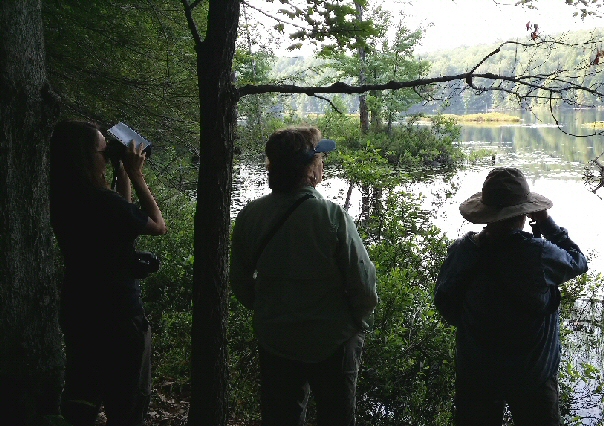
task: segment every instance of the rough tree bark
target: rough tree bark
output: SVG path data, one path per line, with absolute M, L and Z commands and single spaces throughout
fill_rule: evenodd
M 9 425 L 42 425 L 41 416 L 58 413 L 63 360 L 57 314 L 56 272 L 47 192 L 48 170 L 48 142 L 51 126 L 56 114 L 55 105 L 46 78 L 41 4 L 40 0 L 3 0 L 0 4 L 0 254 L 0 377 L 0 423 Z
M 209 0 L 208 25 L 204 40 L 200 37 L 194 25 L 187 0 L 183 0 L 191 29 L 196 40 L 201 125 L 200 146 L 200 165 L 197 192 L 197 207 L 195 217 L 195 255 L 193 295 L 192 358 L 192 391 L 188 426 L 208 425 L 217 426 L 226 425 L 228 414 L 228 374 L 226 333 L 228 317 L 228 260 L 233 149 L 237 98 L 231 74 L 240 9 L 240 0 Z

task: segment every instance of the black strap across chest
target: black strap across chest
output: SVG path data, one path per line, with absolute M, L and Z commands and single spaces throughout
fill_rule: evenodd
M 264 237 L 262 241 L 255 254 L 253 263 L 255 272 L 257 264 L 262 253 L 270 241 L 276 233 L 286 221 L 293 212 L 306 200 L 310 198 L 316 198 L 311 194 L 305 194 L 305 195 L 297 199 L 292 206 L 288 209 L 274 226 L 270 230 Z

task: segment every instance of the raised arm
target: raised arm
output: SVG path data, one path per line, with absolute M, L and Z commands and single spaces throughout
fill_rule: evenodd
M 167 232 L 167 228 L 161 212 L 143 176 L 142 170 L 145 160 L 145 155 L 142 151 L 143 147 L 141 143 L 137 148 L 135 142 L 131 141 L 125 154 L 123 162 L 125 170 L 139 199 L 141 207 L 149 217 L 144 233 L 151 235 L 162 235 Z
M 126 201 L 131 202 L 132 200 L 132 196 L 131 183 L 128 175 L 125 170 L 122 162 L 120 161 L 117 167 L 113 167 L 117 177 L 116 182 L 116 192 L 120 194 Z
M 542 260 L 546 282 L 550 285 L 559 285 L 587 271 L 587 261 L 577 244 L 572 241 L 569 237 L 566 229 L 558 226 L 547 213 L 547 211 L 542 211 L 529 215 L 530 218 L 536 221 L 545 239 L 543 247 Z

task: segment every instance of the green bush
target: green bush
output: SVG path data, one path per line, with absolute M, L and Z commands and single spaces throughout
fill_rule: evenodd
M 164 312 L 179 312 L 190 311 L 193 276 L 193 222 L 195 207 L 195 203 L 192 196 L 162 186 L 153 176 L 149 176 L 150 185 L 161 209 L 168 228 L 168 233 L 160 237 L 145 236 L 140 238 L 137 249 L 151 252 L 159 256 L 161 268 L 158 272 L 151 275 L 143 281 L 143 298 L 147 314 L 152 324 L 157 326 L 159 320 Z
M 258 351 L 257 342 L 252 329 L 252 311 L 245 308 L 232 296 L 230 302 L 229 324 L 228 331 L 230 379 L 229 397 L 230 413 L 231 417 L 240 421 L 260 420 L 260 388 Z
M 195 204 L 191 195 L 167 187 L 151 169 L 146 172 L 146 178 L 158 202 L 168 228 L 168 233 L 160 237 L 144 236 L 139 239 L 137 249 L 154 253 L 159 257 L 161 263 L 160 270 L 141 282 L 145 312 L 152 326 L 154 358 L 153 364 L 155 381 L 160 385 L 171 383 L 178 385 L 175 389 L 179 389 L 189 381 L 191 314 L 191 296 L 193 277 L 193 221 Z
M 153 360 L 155 385 L 164 388 L 168 387 L 172 392 L 179 392 L 190 382 L 191 331 L 192 317 L 191 312 L 183 312 L 175 311 L 173 312 L 163 312 L 158 323 L 159 329 L 153 329 L 153 352 L 154 356 Z
M 442 322 L 433 305 L 433 291 L 440 265 L 445 256 L 448 241 L 438 229 L 431 225 L 431 214 L 421 209 L 417 198 L 410 194 L 398 191 L 390 191 L 386 197 L 381 217 L 370 222 L 363 229 L 372 242 L 369 246 L 370 256 L 377 266 L 379 303 L 375 313 L 375 328 L 367 337 L 364 359 L 358 386 L 358 415 L 360 424 L 375 425 L 441 425 L 450 424 L 454 379 L 453 359 L 454 355 L 454 331 Z
M 391 132 L 385 130 L 375 131 L 370 131 L 366 134 L 361 134 L 358 117 L 339 114 L 331 112 L 320 117 L 317 124 L 325 136 L 336 140 L 339 144 L 338 151 L 355 153 L 371 146 L 392 166 L 396 169 L 403 169 L 411 171 L 448 167 L 453 167 L 464 157 L 457 142 L 460 135 L 460 129 L 453 120 L 447 119 L 442 116 L 431 117 L 430 121 L 431 125 L 417 125 L 419 117 L 412 117 L 406 124 L 394 125 Z

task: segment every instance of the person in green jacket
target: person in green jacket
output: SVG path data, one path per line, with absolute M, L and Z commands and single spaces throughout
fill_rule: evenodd
M 313 127 L 293 127 L 275 131 L 266 143 L 268 178 L 271 193 L 247 204 L 238 214 L 233 231 L 230 272 L 230 283 L 235 296 L 246 307 L 254 310 L 253 323 L 259 344 L 262 425 L 271 426 L 304 425 L 308 396 L 311 389 L 317 405 L 318 425 L 355 425 L 356 384 L 365 331 L 370 325 L 373 311 L 377 303 L 375 268 L 369 257 L 352 219 L 339 205 L 325 199 L 315 188 L 323 180 L 323 165 L 325 153 L 335 150 L 335 141 L 321 139 L 321 132 Z

